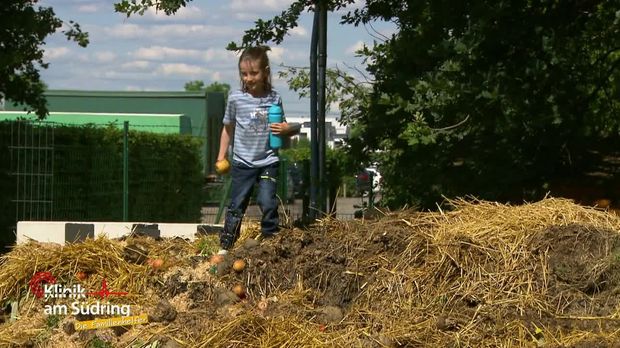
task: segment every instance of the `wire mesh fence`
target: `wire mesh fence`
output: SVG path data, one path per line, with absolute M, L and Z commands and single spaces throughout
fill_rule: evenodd
M 122 132 L 114 125 L 76 125 L 39 121 L 17 121 L 1 122 L 2 143 L 8 150 L 5 166 L 2 186 L 8 188 L 4 194 L 12 204 L 2 214 L 10 214 L 13 221 L 40 220 L 123 221 L 124 167 Z M 127 147 L 131 149 L 128 156 L 130 211 L 132 218 L 143 221 L 156 220 L 162 222 L 198 222 L 200 218 L 200 207 L 203 194 L 199 192 L 203 181 L 200 147 L 201 141 L 189 140 L 190 135 L 168 134 L 155 134 L 151 132 L 132 131 Z M 141 125 L 138 129 L 149 125 Z
M 28 122 L 12 122 L 8 130 L 10 142 L 8 146 L 10 162 L 9 173 L 9 181 L 14 185 L 12 202 L 15 206 L 14 211 L 16 220 L 47 220 L 53 217 L 53 191 L 54 141 L 54 128 L 45 125 L 38 127 Z
M 123 221 L 123 144 L 121 138 L 108 139 L 114 134 L 118 135 L 119 124 L 89 125 L 60 123 L 40 121 L 12 121 L 3 131 L 9 154 L 8 161 L 10 165 L 7 177 L 2 180 L 4 187 L 8 187 L 11 205 L 2 214 L 11 214 L 10 220 L 18 221 L 35 220 L 102 221 Z M 201 171 L 204 159 L 200 156 L 182 159 L 166 160 L 176 156 L 171 148 L 157 149 L 149 143 L 151 138 L 141 136 L 140 130 L 167 129 L 165 125 L 143 125 L 135 125 L 130 141 L 133 145 L 129 154 L 129 208 L 131 221 L 186 222 L 221 223 L 230 198 L 226 196 L 224 181 L 221 177 L 206 184 L 206 180 Z M 287 161 L 281 160 L 278 194 L 281 203 L 280 214 L 283 224 L 300 220 L 304 215 L 304 195 L 295 185 L 289 172 Z M 200 202 L 191 203 L 199 206 L 198 216 L 194 219 L 191 214 L 178 213 L 162 217 L 163 206 L 173 212 L 183 212 L 195 195 L 199 190 Z M 339 207 L 337 218 L 350 220 L 355 215 L 348 201 Z M 263 214 L 252 199 L 245 217 L 258 220 Z M 68 127 L 81 129 L 75 134 L 60 130 Z M 192 167 L 185 171 L 170 171 L 171 167 Z M 193 184 L 183 185 L 185 181 Z

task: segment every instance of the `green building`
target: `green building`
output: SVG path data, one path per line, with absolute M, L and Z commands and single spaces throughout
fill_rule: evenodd
M 138 114 L 104 113 L 68 112 L 51 112 L 43 122 L 47 124 L 52 124 L 76 126 L 90 125 L 101 126 L 113 126 L 122 129 L 125 121 L 129 122 L 129 129 L 132 130 L 166 134 L 192 134 L 191 118 L 181 114 Z M 0 121 L 26 120 L 37 121 L 37 115 L 23 111 L 0 111 Z

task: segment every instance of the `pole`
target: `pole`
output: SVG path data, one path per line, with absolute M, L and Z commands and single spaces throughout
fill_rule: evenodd
M 230 193 L 232 181 L 232 179 L 230 175 L 228 175 L 224 180 L 223 184 L 224 188 L 223 195 L 221 196 L 219 205 L 218 210 L 216 214 L 215 220 L 215 224 L 220 224 L 221 218 L 223 214 L 226 202 Z
M 326 104 L 325 91 L 327 47 L 327 6 L 325 0 L 319 0 L 319 13 L 318 64 L 318 96 L 317 100 L 318 108 L 318 136 L 319 158 L 319 202 L 318 206 L 319 210 L 323 214 L 327 212 L 327 196 L 326 159 L 326 135 L 325 118 Z
M 311 128 L 310 136 L 311 146 L 310 177 L 310 189 L 308 215 L 308 219 L 312 222 L 316 219 L 318 210 L 317 201 L 319 194 L 319 158 L 318 135 L 317 128 L 318 124 L 317 119 L 317 56 L 318 34 L 319 13 L 318 0 L 315 2 L 313 28 L 312 32 L 310 52 L 310 106 Z
M 128 141 L 129 122 L 124 120 L 123 140 L 123 221 L 126 222 L 128 221 L 128 198 L 129 182 L 129 178 L 128 173 L 129 169 L 128 156 L 129 158 Z

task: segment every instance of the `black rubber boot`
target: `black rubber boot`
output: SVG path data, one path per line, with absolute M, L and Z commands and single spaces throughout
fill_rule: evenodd
M 243 216 L 243 212 L 236 210 L 228 210 L 226 214 L 225 223 L 224 227 L 220 235 L 220 245 L 222 249 L 228 250 L 233 247 L 240 235 L 240 231 L 241 223 Z

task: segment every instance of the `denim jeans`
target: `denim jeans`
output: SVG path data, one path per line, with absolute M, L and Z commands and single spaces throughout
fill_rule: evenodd
M 257 202 L 262 212 L 261 227 L 261 233 L 266 236 L 272 235 L 278 231 L 279 216 L 278 215 L 278 204 L 276 194 L 279 164 L 277 162 L 268 166 L 259 168 L 252 168 L 237 162 L 233 162 L 231 174 L 232 178 L 231 191 L 231 201 L 226 214 L 224 229 L 220 235 L 220 244 L 223 249 L 230 249 L 239 237 L 240 233 L 241 222 L 249 203 L 253 190 L 255 184 L 258 183 L 258 187 Z

